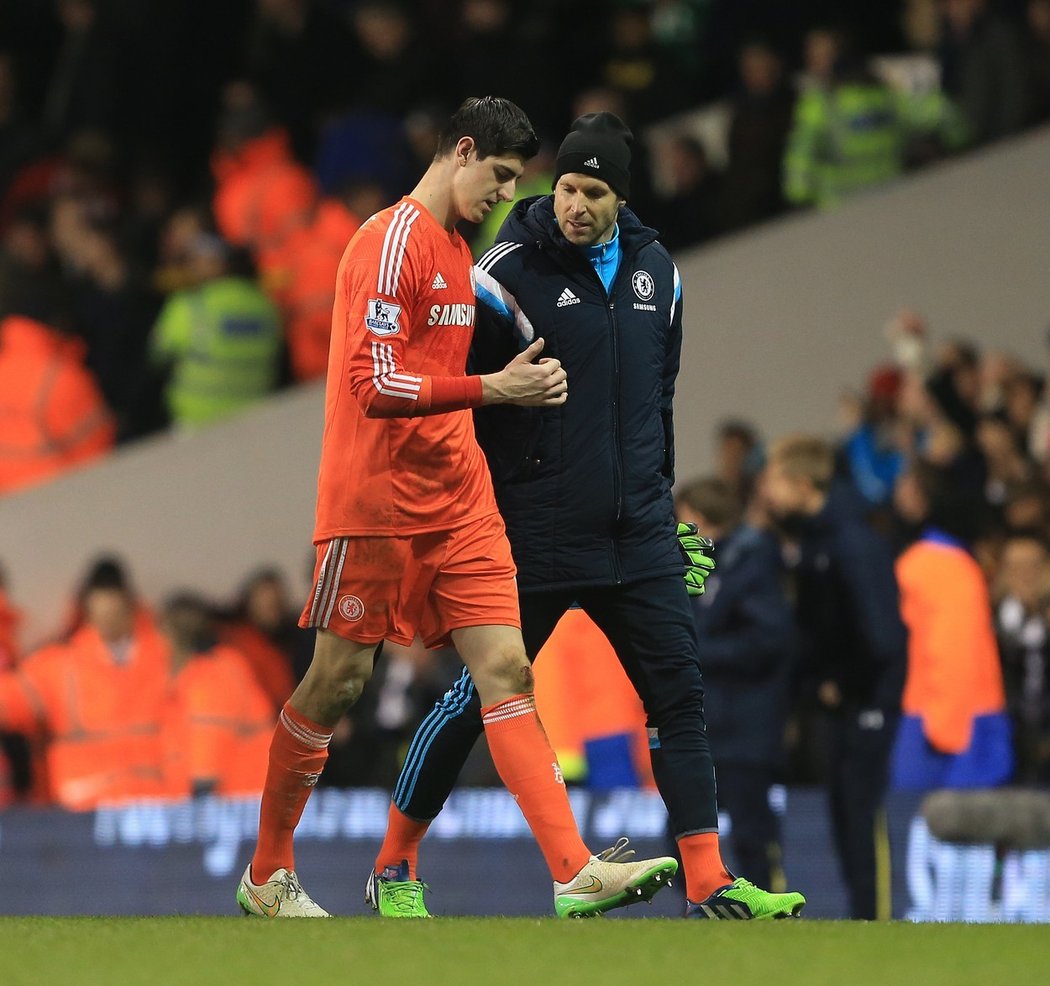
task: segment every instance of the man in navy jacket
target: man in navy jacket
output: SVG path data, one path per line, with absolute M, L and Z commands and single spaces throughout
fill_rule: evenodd
M 791 548 L 796 623 L 800 635 L 802 688 L 811 687 L 830 718 L 829 757 L 829 804 L 839 861 L 849 893 L 851 916 L 858 919 L 889 918 L 889 851 L 883 803 L 888 783 L 889 760 L 899 718 L 907 657 L 907 631 L 902 619 L 893 559 L 888 543 L 866 522 L 864 501 L 848 483 L 834 479 L 834 451 L 819 438 L 802 435 L 784 438 L 773 447 L 760 485 L 763 497 Z
M 786 917 L 798 914 L 805 902 L 800 894 L 773 895 L 727 872 L 719 854 L 714 772 L 705 728 L 700 663 L 673 512 L 672 492 L 674 453 L 671 409 L 682 344 L 682 289 L 678 271 L 656 235 L 624 207 L 630 183 L 630 130 L 612 113 L 595 113 L 578 119 L 558 151 L 553 194 L 519 201 L 475 271 L 480 313 L 473 352 L 474 372 L 481 372 L 503 353 L 517 353 L 542 336 L 545 358 L 558 358 L 568 373 L 569 399 L 553 413 L 520 413 L 506 405 L 476 415 L 478 437 L 487 455 L 518 571 L 522 627 L 528 653 L 534 657 L 566 610 L 577 603 L 606 634 L 646 708 L 654 777 L 668 809 L 684 863 L 689 916 L 712 918 Z M 419 841 L 442 807 L 481 728 L 478 699 L 466 671 L 417 731 L 394 793 L 387 836 L 375 865 L 392 899 L 380 913 L 398 915 L 396 896 L 422 893 L 413 871 Z

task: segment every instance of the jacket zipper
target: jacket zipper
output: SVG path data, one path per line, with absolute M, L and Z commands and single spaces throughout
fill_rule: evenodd
M 618 336 L 615 312 L 615 301 L 610 295 L 608 302 L 613 369 L 612 422 L 614 480 L 614 490 L 616 509 L 614 525 L 618 530 L 622 518 L 623 508 L 623 472 L 620 409 L 620 368 Z M 615 538 L 610 541 L 615 580 L 618 585 L 624 580 Z

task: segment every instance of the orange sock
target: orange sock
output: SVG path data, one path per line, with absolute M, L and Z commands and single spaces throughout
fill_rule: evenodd
M 278 868 L 294 869 L 293 834 L 327 758 L 332 731 L 306 718 L 286 703 L 281 712 L 270 747 L 269 762 L 262 798 L 258 839 L 251 866 L 251 879 L 256 882 L 266 881 Z
M 733 878 L 724 865 L 720 853 L 718 832 L 706 832 L 682 837 L 677 841 L 682 858 L 685 875 L 687 898 L 696 904 L 709 897 L 716 890 L 732 882 Z
M 581 839 L 570 806 L 560 768 L 536 712 L 534 695 L 522 694 L 482 709 L 486 737 L 493 761 L 506 787 L 515 798 L 539 845 L 554 880 L 565 883 L 572 879 L 589 860 L 591 853 Z
M 398 868 L 403 860 L 407 860 L 409 869 L 409 880 L 416 880 L 418 859 L 419 844 L 429 827 L 430 821 L 417 821 L 403 814 L 392 802 L 388 814 L 388 824 L 384 840 L 375 863 L 375 872 L 380 874 L 388 867 Z

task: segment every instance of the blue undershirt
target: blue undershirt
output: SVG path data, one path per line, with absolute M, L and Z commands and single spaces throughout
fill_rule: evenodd
M 609 293 L 619 267 L 621 258 L 618 224 L 615 224 L 612 239 L 603 243 L 581 248 L 598 275 L 607 293 Z

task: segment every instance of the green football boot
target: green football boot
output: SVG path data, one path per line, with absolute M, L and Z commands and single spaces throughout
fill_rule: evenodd
M 731 884 L 721 887 L 700 903 L 687 900 L 685 916 L 689 918 L 734 920 L 739 919 L 772 919 L 799 918 L 806 903 L 805 897 L 798 892 L 782 893 L 771 893 L 760 888 L 744 878 L 735 878 Z
M 402 918 L 427 918 L 431 917 L 425 906 L 424 891 L 428 889 L 426 884 L 418 880 L 410 880 L 407 860 L 403 860 L 399 867 L 386 867 L 380 875 L 372 871 L 365 889 L 365 900 L 381 917 Z

